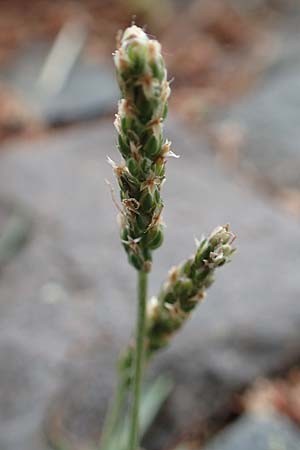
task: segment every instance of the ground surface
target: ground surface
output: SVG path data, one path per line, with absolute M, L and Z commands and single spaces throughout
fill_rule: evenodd
M 32 0 L 29 8 L 25 0 L 2 1 L 0 24 L 0 141 L 20 135 L 33 136 L 46 131 L 48 125 L 89 119 L 96 111 L 99 115 L 114 108 L 115 101 L 112 95 L 112 105 L 107 104 L 105 94 L 111 91 L 111 84 L 107 78 L 107 70 L 101 70 L 101 65 L 111 69 L 111 54 L 115 49 L 117 31 L 126 27 L 134 17 L 138 25 L 143 26 L 162 43 L 174 94 L 171 100 L 171 107 L 189 121 L 199 126 L 205 121 L 212 108 L 227 105 L 254 85 L 270 62 L 277 47 L 277 30 L 288 18 L 296 16 L 297 8 L 293 0 L 272 2 L 267 0 L 252 1 L 250 6 L 242 0 L 209 0 L 193 1 L 167 0 L 163 2 L 138 0 L 100 0 L 71 1 Z M 80 57 L 81 62 L 92 66 L 72 73 L 66 84 L 68 95 L 63 95 L 53 101 L 53 94 L 38 109 L 34 100 L 40 99 L 41 94 L 32 83 L 28 83 L 28 74 L 34 73 L 36 80 L 42 71 L 41 63 L 46 61 L 51 47 L 62 31 L 70 24 L 83 28 L 87 34 Z M 100 97 L 93 98 L 87 85 L 98 92 Z M 36 47 L 36 52 L 28 54 L 28 48 Z M 61 110 L 57 118 L 53 116 L 57 109 Z M 63 67 L 64 57 L 57 66 Z M 41 47 L 49 51 L 41 54 Z M 69 107 L 73 98 L 73 112 Z M 104 95 L 104 104 L 98 104 Z M 76 35 L 70 39 L 76 41 Z
M 17 210 L 21 207 L 33 221 L 27 243 L 17 255 L 1 267 L 1 354 L 2 414 L 1 449 L 40 450 L 43 429 L 53 432 L 61 425 L 80 442 L 95 440 L 113 381 L 113 370 L 116 353 L 129 337 L 134 317 L 134 271 L 128 268 L 119 242 L 114 208 L 103 178 L 111 178 L 110 169 L 105 160 L 107 154 L 115 154 L 112 125 L 104 124 L 66 132 L 47 141 L 42 140 L 34 145 L 10 147 L 2 153 L 0 169 L 0 195 Z M 157 426 L 153 430 L 148 448 L 160 449 L 181 433 L 195 429 L 195 425 L 221 411 L 230 403 L 231 395 L 260 375 L 284 369 L 299 360 L 300 317 L 298 272 L 299 252 L 295 244 L 300 238 L 298 225 L 252 194 L 244 183 L 225 174 L 215 164 L 205 141 L 193 138 L 182 126 L 170 122 L 167 133 L 174 143 L 174 150 L 181 153 L 181 159 L 168 164 L 168 181 L 165 188 L 167 235 L 164 247 L 157 252 L 150 291 L 155 292 L 164 278 L 169 267 L 194 251 L 193 238 L 221 223 L 230 222 L 238 237 L 239 252 L 232 264 L 221 271 L 208 299 L 198 310 L 193 319 L 167 352 L 158 359 L 155 369 L 170 373 L 176 383 L 176 388 Z

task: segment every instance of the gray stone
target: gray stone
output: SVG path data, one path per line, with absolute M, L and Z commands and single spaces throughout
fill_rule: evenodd
M 45 426 L 50 436 L 59 434 L 61 426 L 84 444 L 96 438 L 114 381 L 113 372 L 116 355 L 130 336 L 135 314 L 135 272 L 128 264 L 119 242 L 116 214 L 104 178 L 112 179 L 111 168 L 105 163 L 107 153 L 117 159 L 112 125 L 105 124 L 70 130 L 50 139 L 27 143 L 27 147 L 16 145 L 2 152 L 0 167 L 0 190 L 3 196 L 15 199 L 31 212 L 34 222 L 34 234 L 26 248 L 3 268 L 0 283 L 0 340 L 1 344 L 0 383 L 1 397 L 0 450 L 41 450 L 40 435 Z M 226 408 L 233 392 L 253 381 L 257 376 L 284 369 L 300 359 L 299 250 L 300 228 L 253 195 L 240 181 L 230 179 L 215 166 L 204 141 L 192 136 L 174 121 L 166 131 L 181 159 L 168 161 L 168 179 L 164 188 L 166 232 L 165 245 L 155 253 L 150 291 L 155 294 L 170 267 L 189 255 L 194 249 L 194 237 L 211 231 L 216 225 L 230 222 L 238 237 L 238 252 L 233 262 L 218 273 L 217 281 L 204 302 L 170 348 L 159 355 L 152 370 L 170 373 L 177 385 L 145 445 L 151 449 L 163 448 L 176 436 Z
M 50 49 L 49 43 L 41 41 L 41 43 L 25 47 L 15 57 L 13 63 L 6 67 L 2 67 L 0 73 L 0 80 L 8 85 L 12 91 L 16 93 L 28 107 L 28 114 L 34 118 L 53 126 L 63 125 L 79 121 L 89 120 L 104 115 L 113 111 L 119 95 L 119 91 L 115 78 L 112 64 L 107 65 L 85 61 L 83 58 L 79 58 L 71 72 L 63 88 L 55 94 L 49 94 L 39 86 L 38 79 Z
M 300 65 L 300 37 L 299 30 L 294 30 L 295 24 L 290 24 L 290 19 L 277 35 L 273 36 L 277 43 L 277 49 L 268 68 L 252 90 L 246 95 L 224 111 L 217 114 L 219 116 L 216 127 L 218 134 L 233 124 L 241 129 L 243 135 L 243 139 L 239 148 L 239 159 L 240 169 L 253 173 L 260 178 L 262 182 L 266 182 L 277 188 L 294 189 L 300 189 L 300 152 L 299 145 L 300 135 L 299 120 L 300 98 L 300 79 L 299 75 Z M 220 139 L 222 146 L 222 133 Z M 299 23 L 299 15 L 296 23 Z
M 212 442 L 205 446 L 203 450 L 279 450 L 298 450 L 300 446 L 300 430 L 286 418 L 275 415 L 273 416 L 259 416 L 245 415 L 234 424 L 228 427 L 215 438 Z
M 275 3 L 271 0 L 252 0 L 250 3 L 246 0 L 227 0 L 229 4 L 236 8 L 240 12 L 244 14 L 249 14 L 254 13 L 258 11 L 263 11 L 266 9 L 270 11 L 275 10 L 273 11 L 278 11 L 281 15 L 286 14 L 291 15 L 295 13 L 295 12 L 299 12 L 299 5 L 293 0 L 277 0 Z

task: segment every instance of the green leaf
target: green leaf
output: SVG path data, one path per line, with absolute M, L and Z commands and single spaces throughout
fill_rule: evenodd
M 163 404 L 170 394 L 173 387 L 173 381 L 167 376 L 159 376 L 144 392 L 142 396 L 140 414 L 140 434 L 142 438 L 149 429 Z M 100 450 L 127 450 L 129 431 L 129 420 L 128 416 L 120 423 L 119 427 L 116 431 L 112 440 L 107 448 Z
M 0 266 L 6 263 L 16 255 L 23 247 L 27 242 L 30 236 L 32 224 L 30 218 L 22 211 L 17 211 L 17 213 L 12 216 L 7 225 L 0 236 Z

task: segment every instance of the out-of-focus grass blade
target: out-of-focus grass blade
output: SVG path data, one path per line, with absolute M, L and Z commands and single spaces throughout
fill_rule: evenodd
M 175 448 L 175 450 L 191 450 L 191 447 L 190 446 L 186 446 L 181 444 L 180 446 Z
M 168 376 L 160 376 L 148 387 L 142 395 L 140 415 L 140 433 L 142 438 L 150 427 L 163 404 L 169 395 L 173 387 L 173 382 Z M 108 448 L 100 450 L 125 450 L 128 444 L 129 428 L 129 421 L 127 416 L 116 431 L 114 438 L 111 441 Z
M 154 420 L 162 406 L 170 394 L 173 387 L 173 383 L 170 377 L 164 376 L 160 376 L 149 386 L 142 398 L 141 409 L 140 423 L 140 427 L 141 437 L 147 432 Z
M 71 450 L 71 448 L 62 440 L 58 440 L 57 442 L 53 442 L 51 439 L 50 445 L 53 450 Z
M 142 438 L 150 427 L 164 402 L 168 397 L 173 387 L 173 382 L 168 376 L 159 376 L 153 383 L 148 386 L 142 394 L 140 414 L 140 434 Z M 127 450 L 129 433 L 129 416 L 124 416 L 108 446 L 99 450 Z M 72 450 L 64 441 L 55 442 L 54 450 Z
M 31 229 L 31 221 L 27 216 L 19 214 L 21 215 L 15 215 L 10 219 L 8 224 L 0 236 L 0 267 L 5 264 L 17 254 L 28 240 Z

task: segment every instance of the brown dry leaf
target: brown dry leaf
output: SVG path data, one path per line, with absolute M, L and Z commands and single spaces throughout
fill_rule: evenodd
M 300 371 L 296 369 L 290 372 L 286 379 L 273 379 L 275 380 L 260 379 L 245 393 L 242 399 L 242 404 L 245 410 L 248 411 L 258 413 L 267 413 L 271 411 L 276 411 L 287 416 L 296 423 L 300 425 Z
M 296 218 L 299 219 L 300 215 L 300 191 L 296 189 L 289 189 L 285 188 L 287 189 L 281 189 L 276 196 L 276 198 L 279 203 L 283 209 L 292 215 Z
M 219 161 L 232 169 L 237 169 L 239 165 L 240 156 L 240 152 L 242 147 L 245 143 L 246 131 L 239 123 L 227 121 L 218 126 L 214 128 L 211 134 L 213 138 L 214 144 L 217 151 L 217 158 Z

